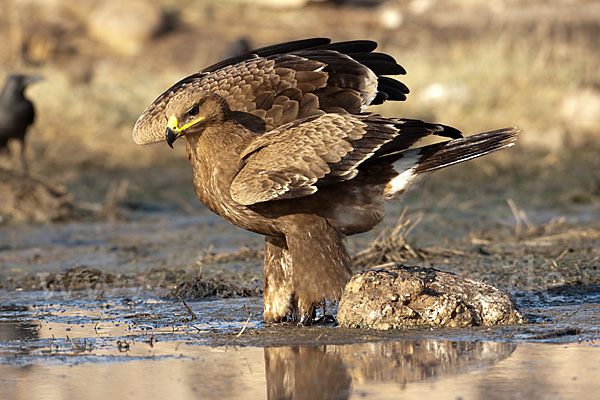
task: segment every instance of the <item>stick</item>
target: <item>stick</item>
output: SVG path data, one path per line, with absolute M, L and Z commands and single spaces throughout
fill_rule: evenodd
M 176 297 L 180 300 L 187 310 L 191 316 L 192 320 L 198 319 L 197 318 L 194 312 L 180 296 L 179 294 L 175 293 Z
M 246 321 L 241 331 L 235 336 L 239 338 L 244 332 L 246 329 L 249 323 L 252 316 L 252 313 L 249 313 L 248 319 Z

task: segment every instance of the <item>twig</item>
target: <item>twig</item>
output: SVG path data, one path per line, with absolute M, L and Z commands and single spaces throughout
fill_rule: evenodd
M 555 261 L 560 261 L 569 251 L 569 247 L 566 247 L 555 259 Z
M 72 345 L 73 349 L 73 350 L 78 351 L 84 351 L 87 349 L 85 343 L 86 343 L 84 339 L 84 346 L 78 345 L 74 342 L 73 338 L 70 338 L 70 341 Z
M 521 233 L 521 229 L 523 224 L 527 226 L 528 230 L 532 231 L 536 228 L 533 223 L 529 219 L 526 214 L 524 210 L 519 209 L 515 202 L 510 198 L 506 200 L 513 214 L 516 221 L 515 234 L 519 237 Z
M 180 300 L 187 310 L 188 312 L 191 316 L 192 320 L 198 319 L 193 311 L 182 298 L 178 293 L 174 293 L 176 297 Z
M 248 319 L 246 321 L 244 325 L 241 330 L 236 336 L 238 338 L 243 334 L 247 327 L 253 314 L 251 313 L 249 313 Z
M 404 261 L 408 259 L 425 259 L 426 253 L 420 249 L 412 247 L 406 240 L 406 236 L 418 225 L 422 218 L 422 214 L 419 214 L 414 222 L 406 217 L 406 207 L 399 218 L 394 228 L 386 227 L 375 239 L 368 248 L 357 253 L 352 258 L 354 265 L 367 266 L 380 263 L 391 260 L 396 261 Z

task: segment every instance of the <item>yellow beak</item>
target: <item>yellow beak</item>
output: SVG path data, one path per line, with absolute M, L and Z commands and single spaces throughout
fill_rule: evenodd
M 166 134 L 166 140 L 168 145 L 173 149 L 173 144 L 175 140 L 184 135 L 184 133 L 187 129 L 196 124 L 204 119 L 204 117 L 200 117 L 186 124 L 180 128 L 179 123 L 176 117 L 172 116 L 168 119 Z

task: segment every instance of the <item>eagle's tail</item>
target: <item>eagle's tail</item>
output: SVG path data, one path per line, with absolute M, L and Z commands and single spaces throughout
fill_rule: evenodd
M 516 136 L 519 132 L 516 127 L 510 127 L 478 134 L 458 139 L 426 146 L 419 149 L 414 149 L 419 157 L 414 171 L 416 174 L 434 171 L 448 166 L 480 157 L 498 150 L 513 146 L 516 140 Z M 414 150 L 410 150 L 404 153 L 408 153 Z
M 394 166 L 398 175 L 389 182 L 385 192 L 386 197 L 392 197 L 403 193 L 418 175 L 437 170 L 455 164 L 474 159 L 504 148 L 511 147 L 514 143 L 519 132 L 516 127 L 510 127 L 434 144 L 401 152 L 401 158 L 394 162 Z

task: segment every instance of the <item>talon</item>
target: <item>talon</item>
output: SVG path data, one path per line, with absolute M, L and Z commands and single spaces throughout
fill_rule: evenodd
M 304 313 L 300 319 L 300 320 L 298 324 L 300 326 L 308 326 L 312 324 L 313 318 L 308 314 Z

